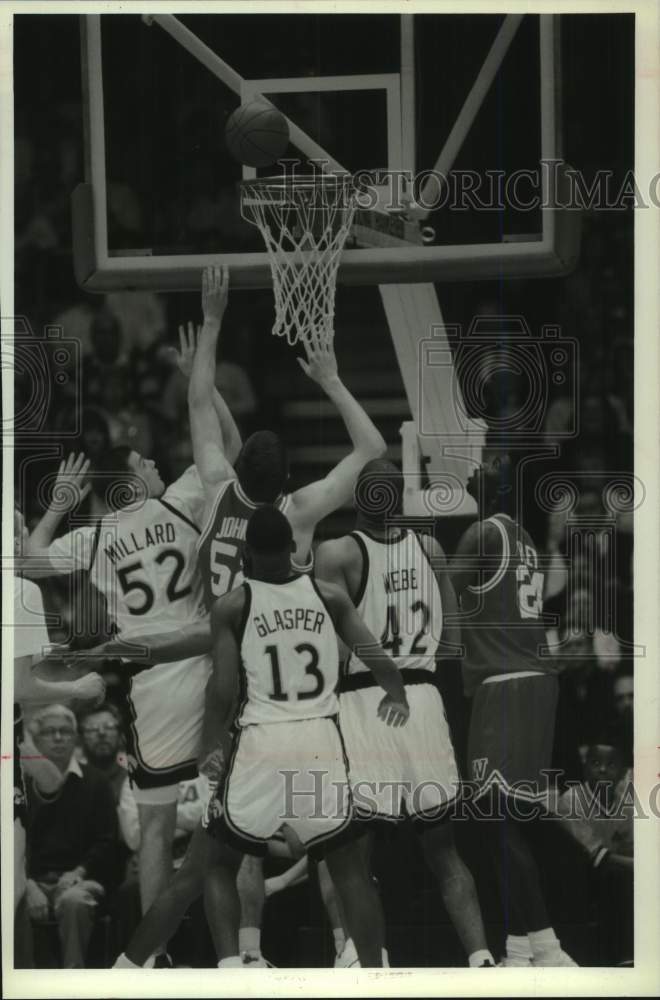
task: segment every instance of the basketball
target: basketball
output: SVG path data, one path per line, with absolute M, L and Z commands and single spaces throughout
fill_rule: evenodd
M 259 101 L 255 101 L 240 106 L 228 119 L 225 131 L 226 144 L 231 154 L 237 161 L 253 167 L 266 166 L 275 162 L 285 151 L 289 141 L 289 131 L 286 119 L 276 108 Z

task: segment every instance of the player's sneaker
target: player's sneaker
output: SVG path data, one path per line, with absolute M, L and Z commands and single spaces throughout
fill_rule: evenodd
M 166 953 L 160 953 L 155 957 L 153 967 L 155 969 L 174 969 L 174 964 L 170 955 Z
M 578 964 L 565 952 L 560 948 L 556 948 L 533 957 L 531 964 L 535 967 L 577 967 Z
M 506 956 L 498 965 L 501 967 L 509 968 L 516 967 L 524 967 L 528 968 L 532 967 L 532 959 L 519 956 Z
M 242 962 L 244 967 L 257 968 L 274 968 L 273 963 L 268 962 L 260 952 L 256 951 L 246 951 L 241 953 Z
M 341 968 L 360 967 L 358 956 L 353 941 L 349 938 L 345 943 L 344 947 L 341 953 L 335 957 L 334 968 Z
M 335 957 L 334 968 L 359 968 L 361 967 L 355 947 L 352 939 L 348 939 L 341 954 Z M 382 968 L 390 968 L 389 957 L 387 950 L 382 948 Z

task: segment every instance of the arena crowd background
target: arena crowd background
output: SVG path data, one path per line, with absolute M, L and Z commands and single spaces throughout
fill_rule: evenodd
M 552 321 L 580 344 L 580 362 L 576 374 L 580 434 L 537 471 L 558 470 L 576 490 L 576 510 L 597 524 L 591 554 L 570 562 L 566 546 L 566 513 L 536 504 L 532 484 L 524 520 L 543 554 L 554 557 L 547 580 L 546 609 L 557 614 L 556 638 L 569 638 L 561 647 L 562 699 L 557 729 L 556 762 L 568 779 L 581 779 L 584 750 L 592 742 L 618 742 L 627 767 L 632 767 L 632 513 L 622 501 L 607 507 L 608 488 L 633 473 L 633 219 L 632 206 L 584 212 L 582 252 L 577 271 L 562 280 L 443 285 L 440 297 L 446 321 L 466 325 L 477 315 L 522 314 L 533 331 Z M 177 342 L 178 323 L 200 319 L 198 296 L 119 292 L 102 297 L 81 293 L 73 278 L 70 194 L 83 175 L 79 30 L 76 16 L 18 16 L 15 21 L 15 313 L 35 334 L 52 325 L 79 344 L 83 378 L 49 386 L 47 422 L 51 434 L 69 427 L 75 407 L 82 407 L 81 437 L 65 447 L 84 451 L 92 461 L 112 444 L 126 443 L 155 459 L 167 483 L 191 463 L 184 385 L 165 349 Z M 293 401 L 315 398 L 286 349 L 269 336 L 272 294 L 232 295 L 224 323 L 217 381 L 244 432 L 266 425 L 282 433 L 290 448 L 293 485 L 311 480 L 328 465 L 323 452 L 343 441 L 332 420 L 299 421 L 291 411 Z M 611 170 L 615 192 L 633 163 L 633 19 L 620 16 L 564 18 L 565 157 L 590 182 L 597 170 Z M 386 910 L 392 963 L 412 966 L 462 964 L 458 942 L 424 866 L 415 838 L 405 828 L 380 840 L 374 864 Z M 608 964 L 621 958 L 618 935 L 633 914 L 609 914 L 608 935 L 603 930 L 605 895 L 573 842 L 551 824 L 539 824 L 537 844 L 555 927 L 569 953 L 581 964 Z M 336 349 L 342 375 L 359 399 L 384 397 L 393 404 L 381 427 L 396 456 L 399 424 L 410 415 L 377 291 L 353 288 L 339 290 Z M 263 951 L 275 965 L 331 963 L 332 948 L 314 878 L 267 902 Z M 198 185 L 177 195 L 187 240 L 198 249 L 213 249 L 207 209 L 214 196 L 214 163 L 221 132 L 198 143 L 195 97 L 180 96 L 180 148 L 196 148 Z M 63 583 L 49 580 L 42 587 L 47 609 L 62 618 L 51 639 L 70 631 L 80 646 L 96 642 L 101 628 L 86 580 L 79 579 L 73 592 Z M 39 479 L 57 463 L 48 451 L 16 441 L 17 498 L 31 527 L 41 515 Z M 143 223 L 147 196 L 120 173 L 110 179 L 109 214 L 115 240 L 136 236 Z M 489 931 L 495 943 L 501 934 L 493 878 L 480 857 L 477 831 L 467 822 L 459 834 L 462 849 L 475 874 Z M 524 388 L 509 376 L 490 384 L 486 411 L 492 422 L 519 405 Z M 538 443 L 549 443 L 571 417 L 571 401 L 548 385 L 547 411 Z M 464 727 L 458 669 L 448 670 L 440 680 L 459 751 Z M 187 924 L 172 949 L 181 964 L 206 964 L 211 956 L 199 934 Z M 350 528 L 349 511 L 323 525 L 326 537 Z M 600 568 L 609 560 L 612 537 L 615 545 L 614 569 L 603 598 Z M 598 65 L 579 56 L 586 34 L 601 56 Z M 16 382 L 16 411 L 30 388 L 19 372 Z M 439 532 L 450 548 L 456 529 L 439 526 Z M 96 964 L 108 958 L 97 941 Z M 176 186 L 174 177 L 165 176 L 162 190 Z M 111 698 L 120 704 L 120 680 Z

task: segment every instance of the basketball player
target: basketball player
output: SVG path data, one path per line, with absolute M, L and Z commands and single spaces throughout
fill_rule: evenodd
M 384 923 L 379 901 L 350 834 L 351 806 L 344 751 L 336 717 L 339 662 L 335 629 L 349 648 L 370 646 L 370 670 L 386 693 L 374 705 L 374 715 L 396 728 L 408 720 L 408 705 L 400 675 L 341 591 L 293 571 L 290 556 L 295 547 L 291 525 L 280 511 L 267 505 L 253 513 L 246 531 L 245 570 L 248 578 L 243 585 L 218 601 L 212 610 L 214 681 L 224 712 L 224 745 L 241 691 L 229 764 L 223 783 L 221 810 L 218 799 L 212 804 L 209 834 L 218 838 L 221 846 L 214 872 L 205 889 L 207 912 L 220 966 L 242 964 L 238 946 L 239 903 L 235 878 L 243 853 L 263 856 L 269 840 L 285 819 L 311 855 L 325 856 L 345 911 L 347 922 L 363 966 L 380 966 Z M 287 792 L 287 776 L 294 776 Z
M 112 450 L 97 463 L 92 488 L 111 509 L 95 526 L 80 526 L 41 549 L 32 546 L 25 570 L 28 575 L 41 576 L 87 570 L 92 584 L 103 594 L 118 634 L 127 639 L 148 627 L 163 633 L 173 632 L 196 619 L 203 610 L 201 580 L 197 571 L 197 546 L 204 509 L 204 494 L 193 466 L 166 490 L 155 463 L 127 447 L 117 447 Z M 142 832 L 139 860 L 141 902 L 145 911 L 171 878 L 172 850 L 179 782 L 196 776 L 204 712 L 205 687 L 211 672 L 208 655 L 182 658 L 180 662 L 160 664 L 133 677 L 128 698 L 130 714 L 129 755 Z
M 347 750 L 356 811 L 365 819 L 396 820 L 408 814 L 418 834 L 427 864 L 436 877 L 447 910 L 469 958 L 469 966 L 495 965 L 486 941 L 474 880 L 457 852 L 447 811 L 458 793 L 459 778 L 443 703 L 433 678 L 442 637 L 455 649 L 458 638 L 455 627 L 447 624 L 443 618 L 456 614 L 456 601 L 441 546 L 432 536 L 415 534 L 401 526 L 403 476 L 391 462 L 380 459 L 365 464 L 354 492 L 358 512 L 356 528 L 350 535 L 320 544 L 315 561 L 317 578 L 337 584 L 350 597 L 366 627 L 381 639 L 382 647 L 391 654 L 405 684 L 414 720 L 405 730 L 380 728 L 374 721 L 378 692 L 369 669 L 370 653 L 349 655 L 341 683 L 340 719 Z
M 550 767 L 557 696 L 557 679 L 551 664 L 538 653 L 547 644 L 542 619 L 543 578 L 533 540 L 516 519 L 516 493 L 510 458 L 507 454 L 496 454 L 470 477 L 466 490 L 478 503 L 479 520 L 469 527 L 459 542 L 451 567 L 451 576 L 461 603 L 465 655 L 462 666 L 465 694 L 473 699 L 468 741 L 468 764 L 485 817 L 504 814 L 502 822 L 483 822 L 483 834 L 491 846 L 508 921 L 506 966 L 572 966 L 577 964 L 563 951 L 550 924 L 533 855 L 523 833 L 523 826 L 506 806 L 513 803 L 517 816 L 531 801 L 544 804 L 542 772 Z

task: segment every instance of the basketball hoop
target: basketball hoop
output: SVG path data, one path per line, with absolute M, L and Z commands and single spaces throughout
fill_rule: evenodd
M 350 174 L 285 175 L 241 182 L 241 214 L 246 221 L 258 227 L 265 242 L 272 275 L 276 313 L 272 334 L 286 337 L 289 344 L 294 345 L 300 341 L 310 346 L 330 344 L 334 335 L 334 311 L 337 274 L 342 251 L 351 227 L 356 207 L 356 188 Z

